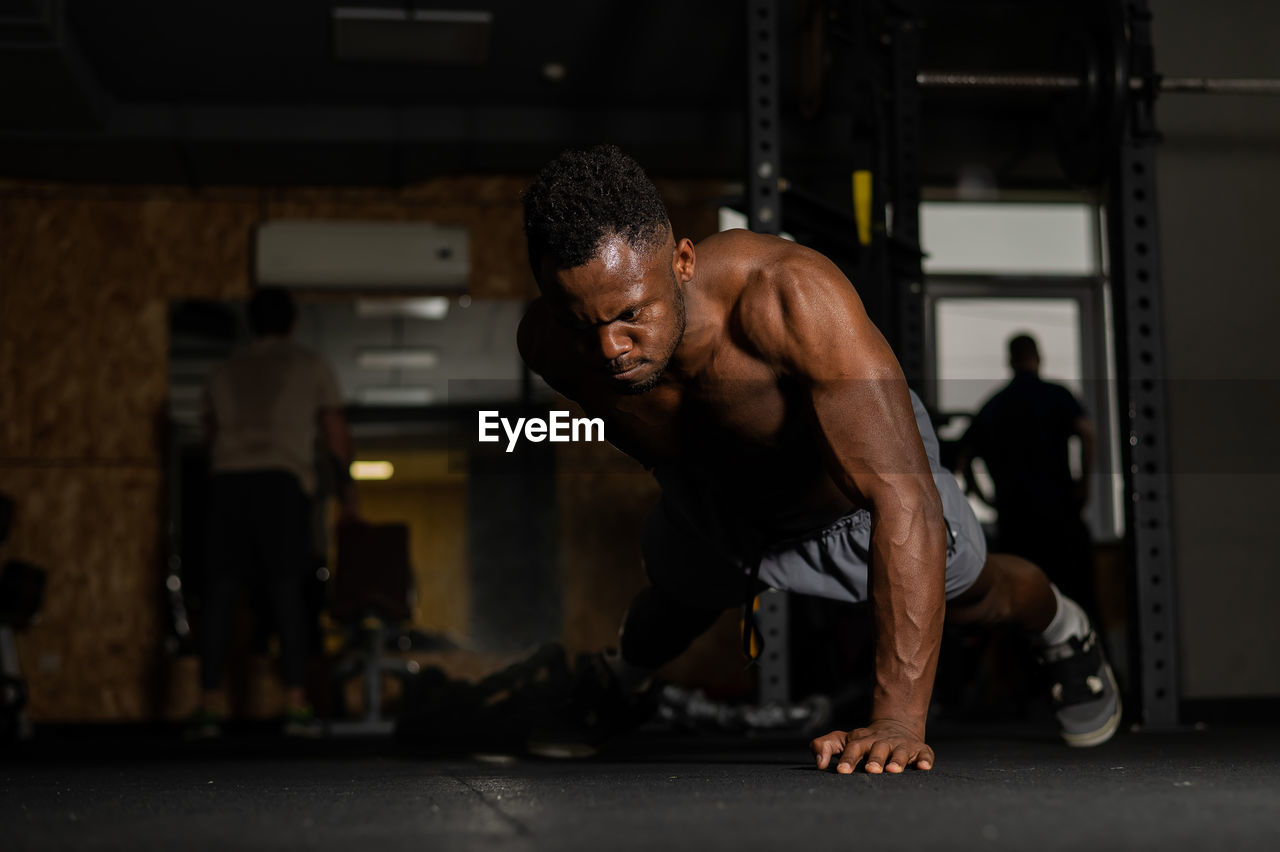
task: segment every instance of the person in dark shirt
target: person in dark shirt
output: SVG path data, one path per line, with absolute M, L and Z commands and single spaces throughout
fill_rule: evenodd
M 1014 374 L 1012 380 L 983 404 L 961 441 L 959 468 L 964 471 L 970 488 L 997 509 L 998 548 L 1037 563 L 1064 593 L 1078 601 L 1090 611 L 1094 602 L 1091 539 L 1081 514 L 1086 501 L 1093 458 L 1094 426 L 1080 402 L 1066 387 L 1039 378 L 1040 360 L 1036 339 L 1024 333 L 1009 340 L 1009 362 Z M 982 458 L 994 483 L 994 499 L 983 494 L 972 477 L 971 459 Z M 1074 478 L 1069 461 L 1069 443 L 1073 436 L 1081 441 L 1081 478 Z

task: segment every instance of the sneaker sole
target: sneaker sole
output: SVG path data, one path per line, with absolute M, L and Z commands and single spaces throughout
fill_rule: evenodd
M 1111 687 L 1117 696 L 1116 707 L 1113 713 L 1101 727 L 1093 731 L 1082 733 L 1073 733 L 1061 732 L 1062 738 L 1069 747 L 1078 748 L 1094 747 L 1103 744 L 1112 738 L 1118 729 L 1122 714 L 1122 701 L 1119 696 L 1119 690 L 1109 665 L 1106 665 L 1106 673 Z

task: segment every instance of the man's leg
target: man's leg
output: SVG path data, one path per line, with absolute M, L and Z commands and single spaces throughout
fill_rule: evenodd
M 970 588 L 947 603 L 947 619 L 949 623 L 965 625 L 974 624 L 1014 624 L 1031 634 L 1043 632 L 1050 624 L 1058 608 L 1052 585 L 1045 574 L 1036 565 L 1018 556 L 991 553 L 987 555 L 983 568 Z
M 240 582 L 235 567 L 211 561 L 206 567 L 200 643 L 202 702 L 204 708 L 212 714 L 225 715 L 228 709 L 225 692 L 222 687 L 227 649 L 230 643 L 234 610 L 240 586 Z
M 258 564 L 266 576 L 267 589 L 273 608 L 279 645 L 279 664 L 287 715 L 310 713 L 304 687 L 307 652 L 303 583 L 309 549 L 310 504 L 295 479 L 291 474 L 271 472 L 262 476 L 257 517 Z
M 1036 646 L 1054 682 L 1053 696 L 1063 737 L 1072 746 L 1092 746 L 1107 741 L 1118 727 L 1121 710 L 1117 686 L 1086 614 L 1075 602 L 1060 593 L 1037 566 L 1022 558 L 1005 554 L 989 554 L 980 574 L 971 587 L 948 603 L 947 620 L 956 624 L 1013 624 L 1025 631 Z
M 629 608 L 620 635 L 620 660 L 628 668 L 652 673 L 684 652 L 696 638 L 706 632 L 721 615 L 722 610 L 694 608 L 680 603 L 653 586 L 649 586 L 638 593 Z
M 234 612 L 246 563 L 250 557 L 243 508 L 243 497 L 237 478 L 215 474 L 210 481 L 209 510 L 200 633 L 202 704 L 212 714 L 226 715 L 226 697 L 222 687 L 226 654 L 231 640 Z

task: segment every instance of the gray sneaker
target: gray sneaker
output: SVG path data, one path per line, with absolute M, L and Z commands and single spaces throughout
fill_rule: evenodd
M 1049 676 L 1053 701 L 1061 735 L 1067 745 L 1074 747 L 1090 747 L 1103 744 L 1113 736 L 1118 728 L 1122 710 L 1118 687 L 1111 669 L 1104 656 L 1095 632 L 1091 630 L 1085 637 L 1072 637 L 1066 642 L 1044 648 L 1040 653 L 1041 662 Z

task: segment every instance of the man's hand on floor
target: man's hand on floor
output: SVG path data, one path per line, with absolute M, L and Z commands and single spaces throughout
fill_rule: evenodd
M 836 771 L 841 774 L 851 774 L 865 757 L 865 772 L 879 774 L 885 771 L 896 774 L 913 765 L 922 770 L 931 769 L 934 761 L 934 752 L 923 740 L 922 736 L 905 725 L 889 720 L 877 720 L 866 727 L 847 732 L 837 730 L 815 739 L 809 744 L 819 770 L 825 770 L 831 765 L 833 758 L 837 759 Z

